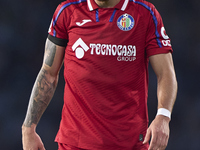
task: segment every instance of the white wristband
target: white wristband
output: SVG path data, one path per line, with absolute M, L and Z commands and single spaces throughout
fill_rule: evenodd
M 157 112 L 157 115 L 162 115 L 170 118 L 171 120 L 171 112 L 168 110 L 164 108 L 159 108 Z

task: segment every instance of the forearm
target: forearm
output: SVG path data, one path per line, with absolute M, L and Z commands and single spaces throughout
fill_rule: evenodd
M 175 74 L 173 70 L 172 70 L 159 77 L 158 78 L 157 94 L 158 98 L 158 108 L 165 108 L 169 110 L 171 113 L 175 102 L 175 101 L 177 93 L 177 83 Z
M 153 69 L 157 77 L 157 83 L 158 81 L 157 90 L 158 104 L 158 108 L 164 108 L 170 110 L 168 111 L 172 111 L 175 101 L 177 93 L 177 83 L 176 76 L 173 63 L 172 57 L 171 53 L 165 53 L 167 54 L 162 54 L 154 55 L 150 57 L 150 61 Z
M 24 121 L 23 126 L 27 127 L 31 127 L 33 125 L 37 125 L 41 117 L 48 105 L 52 98 L 56 88 L 58 80 L 58 76 L 54 77 L 52 77 L 45 67 L 44 68 L 43 66 L 38 75 L 34 85 L 33 88 L 29 102 L 29 104 L 25 120 Z
M 177 83 L 175 73 L 173 67 L 172 68 L 167 70 L 168 71 L 161 71 L 161 72 L 155 68 L 155 63 L 151 63 L 154 65 L 155 70 L 157 74 L 158 86 L 157 90 L 158 100 L 158 108 L 163 108 L 168 109 L 171 113 L 174 105 L 177 93 Z M 149 149 L 151 150 L 156 149 L 164 150 L 166 147 L 168 142 L 169 136 L 169 127 L 170 117 L 166 117 L 165 115 L 156 115 L 155 119 L 153 120 L 148 129 L 143 144 L 145 144 L 149 142 L 151 138 L 151 140 Z

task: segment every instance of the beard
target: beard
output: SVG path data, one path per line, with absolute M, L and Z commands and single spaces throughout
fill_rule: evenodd
M 105 2 L 110 0 L 98 0 L 96 1 Z

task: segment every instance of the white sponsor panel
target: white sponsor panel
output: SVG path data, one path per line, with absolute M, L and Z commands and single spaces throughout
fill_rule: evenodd
M 169 36 L 167 35 L 164 27 L 162 27 L 161 29 L 161 33 L 162 37 L 166 40 L 162 40 L 163 47 L 164 46 L 171 46 L 171 41 L 169 40 Z
M 53 23 L 53 19 L 52 18 L 49 28 L 48 33 L 52 32 L 51 31 L 52 23 Z
M 72 47 L 72 50 L 75 51 L 76 57 L 79 59 L 83 58 L 86 51 L 87 52 L 90 48 L 90 54 L 93 55 L 98 55 L 113 56 L 117 56 L 117 61 L 134 61 L 136 58 L 136 46 L 132 45 L 118 45 L 112 44 L 90 43 L 88 48 L 88 46 L 85 43 L 80 37 L 74 44 Z
M 126 46 L 128 45 L 119 45 L 103 44 L 97 44 L 91 43 L 90 45 L 91 51 L 91 55 L 95 54 L 98 55 L 108 55 L 117 56 L 115 55 L 122 56 L 136 56 L 136 46 L 130 45 Z
M 161 30 L 161 34 L 163 38 L 167 40 L 168 38 L 169 40 L 169 36 L 164 32 L 166 32 L 164 27 L 162 27 Z
M 164 46 L 171 46 L 171 44 L 170 40 L 162 40 L 163 47 Z
M 81 38 L 80 38 L 73 44 L 72 49 L 74 52 L 75 50 L 76 57 L 79 59 L 83 58 L 86 50 L 87 52 L 89 49 L 89 48 Z

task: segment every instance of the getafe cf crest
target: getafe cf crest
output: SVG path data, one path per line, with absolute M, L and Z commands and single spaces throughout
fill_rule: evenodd
M 117 24 L 120 29 L 124 31 L 127 31 L 131 30 L 134 26 L 135 22 L 132 16 L 128 14 L 124 14 L 120 16 L 117 21 Z

